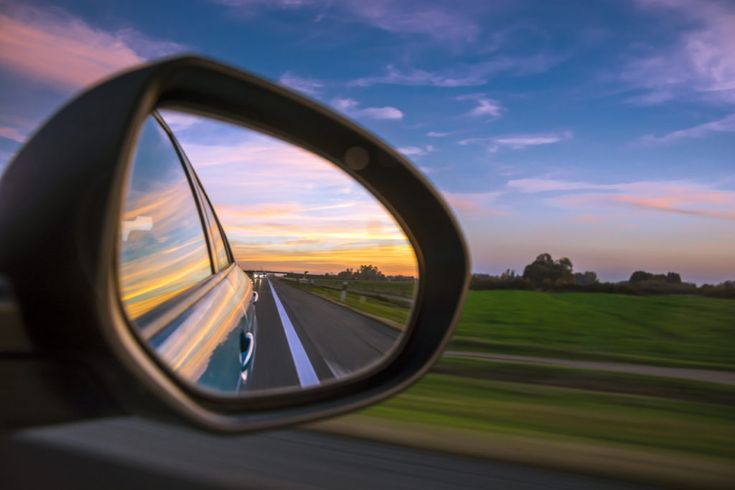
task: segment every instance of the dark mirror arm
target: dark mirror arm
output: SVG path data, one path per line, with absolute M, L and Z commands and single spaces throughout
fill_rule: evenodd
M 80 417 L 85 406 L 96 406 L 104 414 L 110 400 L 124 411 L 166 419 L 175 419 L 222 431 L 252 430 L 324 417 L 365 406 L 399 392 L 421 376 L 437 358 L 456 323 L 469 279 L 468 256 L 459 228 L 440 197 L 403 157 L 376 138 L 328 109 L 254 76 L 201 58 L 184 57 L 159 62 L 119 75 L 83 93 L 53 116 L 19 153 L 0 180 L 0 272 L 11 284 L 35 355 L 60 365 L 70 362 L 93 378 L 92 388 L 70 369 L 68 379 L 89 397 L 32 378 L 27 369 L 27 383 L 35 383 L 66 406 L 76 406 Z M 113 264 L 123 182 L 141 123 L 160 105 L 188 108 L 200 114 L 252 127 L 301 146 L 335 163 L 372 192 L 399 221 L 417 252 L 420 280 L 415 312 L 399 349 L 384 363 L 347 381 L 291 393 L 228 399 L 193 390 L 172 378 L 146 353 L 121 313 Z M 35 407 L 31 402 L 26 408 L 31 415 Z

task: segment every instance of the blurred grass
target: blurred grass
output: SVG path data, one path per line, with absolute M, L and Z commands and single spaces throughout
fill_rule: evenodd
M 690 402 L 645 396 L 597 392 L 568 388 L 476 379 L 450 375 L 431 373 L 407 392 L 384 403 L 366 410 L 363 415 L 430 426 L 467 429 L 480 433 L 491 433 L 571 440 L 649 448 L 653 450 L 668 450 L 724 458 L 735 458 L 735 448 L 731 443 L 735 438 L 735 413 L 730 405 Z
M 730 488 L 735 478 L 735 386 L 647 375 L 494 360 L 444 357 L 420 382 L 398 396 L 353 415 L 317 424 L 317 428 L 413 446 L 576 471 L 675 487 L 698 488 Z M 566 358 L 629 362 L 683 367 L 731 370 L 735 368 L 735 301 L 701 297 L 679 296 L 634 296 L 582 293 L 549 293 L 526 291 L 470 291 L 450 349 Z
M 735 386 L 676 378 L 575 368 L 502 361 L 444 357 L 433 369 L 434 373 L 448 374 L 460 377 L 572 388 L 583 390 L 650 396 L 669 399 L 720 404 L 735 406 Z
M 531 291 L 470 291 L 450 348 L 456 350 L 499 352 L 541 356 L 605 360 L 732 370 L 735 366 L 735 301 L 695 296 L 634 296 L 598 293 L 550 293 Z

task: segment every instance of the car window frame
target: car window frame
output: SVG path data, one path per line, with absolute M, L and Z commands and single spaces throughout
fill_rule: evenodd
M 207 237 L 211 261 L 214 274 L 222 270 L 226 270 L 235 262 L 234 255 L 227 237 L 211 202 L 203 186 L 186 153 L 176 137 L 168 126 L 163 117 L 155 110 L 154 116 L 166 132 L 173 144 L 186 171 L 197 198 L 201 218 L 206 229 L 205 233 Z M 218 269 L 216 252 L 214 244 L 214 238 L 211 233 L 211 229 L 208 225 L 209 223 L 205 206 L 207 206 L 215 221 L 213 224 L 219 232 L 221 238 L 223 242 L 228 261 L 225 267 Z
M 153 111 L 151 115 L 159 127 L 163 130 L 177 155 L 182 170 L 187 180 L 198 214 L 204 240 L 206 244 L 210 268 L 210 275 L 193 284 L 175 296 L 167 300 L 134 320 L 127 321 L 135 324 L 135 329 L 142 338 L 146 340 L 154 336 L 177 317 L 204 297 L 227 276 L 231 269 L 232 262 L 226 268 L 218 269 L 215 258 L 213 241 L 205 212 L 203 208 L 202 197 L 198 189 L 198 178 L 191 167 L 187 158 L 168 126 L 157 111 Z

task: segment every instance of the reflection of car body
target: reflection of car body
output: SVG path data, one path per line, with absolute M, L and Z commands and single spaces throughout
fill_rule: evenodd
M 238 391 L 250 376 L 255 350 L 255 305 L 257 295 L 249 278 L 236 263 L 225 235 L 199 180 L 181 147 L 160 117 L 148 119 L 141 134 L 125 197 L 119 252 L 119 283 L 124 309 L 145 342 L 153 349 L 164 364 L 186 380 L 219 391 Z

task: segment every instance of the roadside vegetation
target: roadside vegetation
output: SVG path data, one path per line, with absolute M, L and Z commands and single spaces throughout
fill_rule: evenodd
M 306 271 L 302 274 L 293 273 L 287 274 L 281 279 L 291 285 L 376 319 L 396 329 L 403 330 L 407 324 L 417 287 L 416 278 L 409 276 L 385 276 L 376 265 L 367 264 L 355 269 L 348 268 L 338 274 L 310 274 Z
M 462 317 L 451 342 L 450 349 L 578 359 L 603 360 L 727 370 L 735 370 L 735 301 L 708 297 L 672 295 L 662 296 L 635 296 L 614 294 L 564 293 L 529 291 L 496 290 L 492 291 L 469 291 Z
M 640 364 L 698 370 L 735 371 L 735 285 L 732 281 L 706 287 L 686 283 L 675 271 L 661 275 L 636 270 L 625 283 L 599 283 L 595 272 L 574 273 L 571 261 L 542 254 L 519 275 L 510 270 L 499 276 L 475 275 L 460 321 L 444 358 L 434 367 L 433 372 L 403 394 L 354 415 L 319 424 L 317 428 L 418 447 L 564 469 L 675 487 L 700 488 L 727 488 L 735 478 L 735 451 L 731 443 L 735 438 L 735 385 L 722 382 L 709 382 L 599 369 L 585 369 L 531 362 L 553 359 L 602 361 L 632 367 Z M 489 354 L 525 356 L 528 362 L 485 358 Z M 323 279 L 314 279 L 313 289 L 329 290 Z

